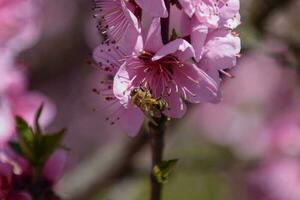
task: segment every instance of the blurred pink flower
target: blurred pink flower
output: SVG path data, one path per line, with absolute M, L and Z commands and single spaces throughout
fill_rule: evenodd
M 5 151 L 1 152 L 0 159 L 0 199 L 11 200 L 31 200 L 30 193 L 32 188 L 28 184 L 35 184 L 27 181 L 32 180 L 32 168 L 24 158 L 16 154 L 9 149 L 5 149 Z M 62 150 L 56 150 L 49 158 L 42 169 L 41 180 L 41 187 L 42 191 L 51 191 L 52 188 L 57 182 L 62 175 L 66 160 L 66 152 Z
M 1 26 L 0 35 L 0 52 L 3 50 L 11 50 L 16 53 L 26 48 L 32 44 L 36 39 L 39 34 L 39 24 L 38 9 L 40 2 L 32 0 L 0 0 L 0 28 Z
M 211 140 L 220 144 L 232 147 L 237 154 L 242 158 L 265 157 L 267 152 L 271 152 L 275 148 L 282 148 L 283 143 L 288 143 L 284 140 L 290 140 L 294 145 L 296 150 L 297 142 L 290 139 L 299 135 L 292 132 L 288 133 L 289 129 L 293 130 L 296 125 L 297 117 L 293 113 L 290 118 L 281 119 L 276 115 L 285 112 L 289 113 L 295 106 L 290 108 L 292 98 L 294 93 L 292 85 L 295 78 L 293 73 L 289 73 L 289 70 L 283 68 L 272 58 L 263 54 L 253 52 L 241 59 L 237 69 L 233 73 L 235 77 L 222 86 L 223 96 L 223 101 L 217 105 L 202 105 L 195 112 L 195 117 L 197 125 L 202 129 L 201 133 Z M 279 127 L 278 122 L 282 124 Z M 288 76 L 289 82 L 286 81 Z M 268 74 L 267 78 L 264 74 Z M 283 133 L 287 130 L 287 134 Z M 293 116 L 296 119 L 292 120 Z
M 1 199 L 10 200 L 30 200 L 32 199 L 30 195 L 28 193 L 21 191 L 15 190 L 13 183 L 13 178 L 14 174 L 12 166 L 8 164 L 0 162 L 0 197 Z
M 265 127 L 262 131 L 261 134 L 266 137 L 270 139 L 266 151 L 267 156 L 300 156 L 300 124 L 299 111 L 299 107 L 294 106 L 289 110 L 283 113 L 271 122 L 265 125 Z
M 49 158 L 45 164 L 42 171 L 43 178 L 53 185 L 54 184 L 60 179 L 63 174 L 64 168 L 66 163 L 67 157 L 66 151 L 62 150 L 56 150 Z
M 300 192 L 299 188 L 300 184 L 300 164 L 299 160 L 295 159 L 285 159 L 266 161 L 258 166 L 255 170 L 250 173 L 248 183 L 249 181 L 249 190 L 251 199 L 260 200 L 300 200 Z
M 18 115 L 22 117 L 26 120 L 31 124 L 33 124 L 34 116 L 37 109 L 41 104 L 41 103 L 45 103 L 45 108 L 44 113 L 41 118 L 41 124 L 45 126 L 50 123 L 53 118 L 55 113 L 55 109 L 49 99 L 39 93 L 35 92 L 26 92 L 26 81 L 23 73 L 17 69 L 11 68 L 0 68 L 0 107 L 0 144 L 1 146 L 5 145 L 7 141 L 13 137 L 15 129 L 15 116 Z
M 0 147 L 2 147 L 6 145 L 13 135 L 15 126 L 14 127 L 15 123 L 14 118 L 11 112 L 11 111 L 7 105 L 7 104 L 8 103 L 1 99 L 0 108 Z

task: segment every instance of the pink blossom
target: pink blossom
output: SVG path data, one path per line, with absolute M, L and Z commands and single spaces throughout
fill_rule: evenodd
M 56 150 L 49 158 L 45 164 L 42 171 L 43 178 L 52 184 L 56 183 L 61 177 L 62 176 L 65 165 L 67 159 L 67 155 L 65 151 L 63 150 Z
M 188 0 L 181 0 L 180 2 L 187 16 L 184 15 L 182 10 L 180 10 L 175 6 L 172 7 L 171 12 L 171 16 L 174 18 L 170 28 L 174 29 L 179 36 L 184 37 L 190 35 L 192 45 L 195 49 L 195 59 L 199 62 L 202 57 L 202 53 L 206 50 L 205 43 L 211 39 L 211 35 L 215 35 L 215 32 L 227 32 L 227 34 L 219 35 L 219 38 L 224 37 L 226 38 L 220 41 L 222 44 L 226 40 L 227 45 L 231 45 L 231 48 L 234 48 L 235 52 L 234 54 L 229 48 L 228 54 L 232 52 L 232 56 L 236 56 L 240 51 L 239 37 L 227 37 L 231 32 L 231 30 L 235 28 L 240 24 L 239 5 L 239 0 L 224 0 L 220 1 L 212 0 L 196 0 L 192 1 Z M 186 18 L 190 16 L 190 19 Z
M 185 112 L 185 106 L 182 100 L 182 97 L 192 103 L 207 102 L 217 102 L 219 97 L 218 94 L 218 89 L 214 80 L 209 77 L 206 73 L 194 64 L 189 62 L 190 58 L 194 57 L 194 49 L 188 42 L 182 39 L 177 39 L 165 45 L 164 46 L 161 40 L 160 29 L 160 22 L 158 18 L 153 20 L 147 35 L 144 39 L 143 49 L 137 52 L 133 56 L 126 58 L 115 77 L 114 82 L 114 95 L 118 98 L 126 105 L 128 105 L 130 100 L 130 91 L 137 87 L 143 87 L 149 89 L 154 97 L 158 98 L 161 97 L 168 102 L 168 107 L 164 113 L 168 116 L 178 118 L 182 117 Z
M 12 187 L 17 185 L 25 187 L 24 182 L 32 179 L 33 173 L 32 175 L 33 168 L 26 159 L 21 156 L 17 154 L 12 150 L 6 147 L 0 154 L 0 164 L 3 163 L 10 167 L 10 177 L 15 176 L 12 183 L 11 182 Z M 52 153 L 48 159 L 42 167 L 41 172 L 40 181 L 46 184 L 43 186 L 50 189 L 56 184 L 63 174 L 65 165 L 67 160 L 67 154 L 63 149 L 58 149 Z M 0 171 L 1 173 L 1 168 Z
M 14 173 L 13 171 L 13 167 L 10 165 L 9 164 L 0 162 L 0 197 L 1 199 L 12 200 L 30 200 L 32 199 L 30 195 L 26 192 L 20 191 L 14 189 L 13 180 Z
M 32 200 L 30 194 L 32 187 L 36 187 L 35 183 L 30 181 L 33 179 L 32 168 L 26 160 L 9 149 L 5 149 L 5 152 L 1 152 L 0 159 L 0 198 L 10 200 Z M 43 167 L 41 172 L 42 172 L 40 179 L 42 188 L 39 186 L 42 192 L 49 192 L 56 183 L 61 176 L 65 165 L 66 157 L 66 152 L 61 150 L 57 150 L 51 155 Z
M 7 50 L 12 50 L 17 53 L 17 52 L 26 48 L 34 42 L 39 34 L 39 26 L 38 22 L 39 17 L 37 17 L 38 13 L 38 9 L 39 3 L 38 1 L 28 0 L 0 0 L 0 24 L 1 28 L 0 33 L 0 49 L 3 48 Z
M 5 145 L 7 141 L 13 137 L 15 128 L 15 116 L 18 115 L 22 117 L 26 120 L 31 124 L 33 124 L 33 121 L 36 110 L 40 105 L 41 103 L 45 102 L 45 110 L 44 114 L 41 118 L 41 123 L 44 125 L 48 124 L 54 116 L 55 111 L 54 107 L 47 98 L 39 93 L 35 92 L 26 92 L 26 81 L 23 73 L 22 72 L 12 68 L 6 68 L 2 67 L 4 68 L 0 68 L 0 75 L 1 80 L 0 85 L 0 138 L 1 136 L 0 142 L 1 146 Z
M 239 67 L 232 71 L 234 78 L 229 80 L 222 86 L 223 96 L 223 101 L 217 105 L 202 105 L 195 112 L 195 119 L 197 124 L 202 129 L 201 133 L 211 140 L 220 144 L 229 146 L 242 158 L 265 157 L 273 151 L 281 152 L 285 151 L 297 153 L 297 141 L 298 133 L 293 131 L 297 126 L 298 116 L 296 103 L 292 104 L 291 100 L 295 92 L 292 88 L 294 76 L 289 71 L 281 66 L 271 57 L 258 52 L 252 52 L 240 60 Z M 295 114 L 290 113 L 291 110 L 295 110 Z M 278 113 L 282 118 L 277 116 Z
M 180 3 L 186 13 L 190 18 L 195 17 L 198 22 L 206 25 L 210 28 L 216 28 L 223 23 L 230 19 L 237 17 L 239 10 L 240 5 L 239 4 L 239 0 L 179 0 Z
M 187 109 L 184 100 L 194 103 L 208 102 L 215 103 L 220 100 L 219 88 L 220 82 L 219 72 L 226 74 L 225 69 L 231 68 L 236 65 L 236 60 L 241 48 L 240 39 L 231 29 L 239 25 L 239 0 L 217 1 L 210 0 L 200 1 L 179 1 L 183 9 L 179 9 L 180 6 L 172 5 L 169 14 L 163 0 L 157 0 L 149 2 L 141 0 L 131 1 L 118 0 L 110 1 L 100 1 L 96 1 L 96 17 L 99 21 L 100 29 L 106 37 L 104 42 L 94 51 L 94 58 L 99 68 L 109 77 L 96 92 L 102 94 L 114 110 L 112 115 L 107 118 L 111 124 L 122 123 L 125 112 L 130 112 L 134 119 L 134 123 L 126 123 L 126 130 L 135 135 L 142 123 L 144 118 L 141 112 L 133 103 L 131 97 L 131 91 L 136 88 L 142 88 L 150 91 L 154 98 L 161 98 L 167 101 L 168 106 L 164 111 L 165 115 L 174 118 L 181 118 Z M 161 18 L 170 16 L 170 33 L 174 33 L 171 41 L 163 44 L 161 37 Z
M 290 159 L 284 158 L 286 159 L 278 159 L 264 162 L 259 165 L 255 170 L 250 173 L 249 178 L 249 189 L 250 194 L 254 199 L 259 200 L 264 200 L 268 199 L 273 200 L 296 200 L 300 199 L 300 193 L 299 189 L 300 183 L 300 162 L 296 159 Z
M 268 145 L 266 151 L 266 156 L 274 156 L 278 155 L 285 156 L 296 156 L 300 155 L 300 120 L 298 116 L 299 114 L 299 107 L 293 106 L 292 107 L 269 123 L 267 123 L 261 132 L 261 134 L 269 139 Z

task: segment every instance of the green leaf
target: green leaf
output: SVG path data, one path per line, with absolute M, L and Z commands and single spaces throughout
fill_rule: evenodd
M 29 126 L 25 120 L 18 116 L 16 118 L 16 125 L 17 135 L 19 140 L 19 144 L 23 153 L 26 158 L 30 160 L 33 159 L 34 155 L 33 148 L 34 150 L 34 142 L 35 144 L 34 138 L 34 134 L 32 128 L 30 127 Z
M 18 139 L 18 142 L 14 142 L 10 143 L 10 147 L 18 154 L 24 157 L 31 165 L 35 169 L 41 169 L 50 156 L 57 148 L 61 148 L 62 146 L 60 143 L 65 134 L 65 130 L 61 130 L 61 131 L 50 134 L 44 134 L 39 124 L 39 120 L 43 110 L 43 105 L 42 103 L 36 112 L 34 120 L 34 129 L 28 125 L 28 123 L 22 118 L 18 116 L 16 118 L 16 127 Z
M 159 183 L 166 183 L 168 180 L 170 173 L 172 172 L 178 161 L 178 159 L 173 159 L 171 160 L 163 161 L 157 165 L 153 167 L 153 173 Z
M 56 133 L 49 134 L 43 135 L 41 136 L 39 145 L 36 150 L 37 160 L 37 165 L 43 165 L 45 161 L 46 162 L 49 157 L 56 149 L 61 147 L 61 141 L 63 138 L 65 134 L 66 130 L 64 129 Z
M 39 124 L 39 120 L 42 112 L 43 111 L 43 107 L 44 107 L 43 103 L 42 103 L 35 114 L 35 130 L 38 135 L 42 134 L 41 128 Z

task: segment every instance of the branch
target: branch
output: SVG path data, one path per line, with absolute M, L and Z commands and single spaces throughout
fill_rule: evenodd
M 150 177 L 151 183 L 151 200 L 160 200 L 161 198 L 162 188 L 162 184 L 158 182 L 156 178 L 153 173 L 153 168 L 160 163 L 161 163 L 163 156 L 164 140 L 164 136 L 166 127 L 165 127 L 167 119 L 164 116 L 157 121 L 157 125 L 155 125 L 151 122 L 149 122 L 149 132 L 151 148 L 152 158 L 152 164 Z
M 164 0 L 166 8 L 167 8 L 168 13 L 168 17 L 166 18 L 161 18 L 161 34 L 163 43 L 166 44 L 169 42 L 169 30 L 170 8 L 170 0 Z

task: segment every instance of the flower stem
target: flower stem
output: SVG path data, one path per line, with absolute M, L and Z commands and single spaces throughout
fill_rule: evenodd
M 163 43 L 166 44 L 169 42 L 169 31 L 170 15 L 170 0 L 164 0 L 166 8 L 167 8 L 168 13 L 168 17 L 166 18 L 161 18 L 161 34 Z
M 157 120 L 156 121 L 156 125 L 151 122 L 149 122 L 149 132 L 151 148 L 152 158 L 152 164 L 150 177 L 151 181 L 151 200 L 159 200 L 161 199 L 162 189 L 162 184 L 158 182 L 156 178 L 153 173 L 153 168 L 161 162 L 163 158 L 164 138 L 165 129 L 166 121 L 167 121 L 166 117 L 163 117 Z
M 149 134 L 151 147 L 152 159 L 152 164 L 150 177 L 151 183 L 151 194 L 150 199 L 153 200 L 161 200 L 162 192 L 162 184 L 158 182 L 158 181 L 153 173 L 153 168 L 157 165 L 162 161 L 163 157 L 164 139 L 165 127 L 167 119 L 164 115 L 160 118 L 155 120 L 156 124 L 150 121 L 149 124 Z M 161 18 L 161 34 L 163 43 L 166 44 L 169 42 L 169 34 L 170 12 L 170 0 L 164 0 L 164 2 L 168 12 L 168 17 L 166 18 Z

